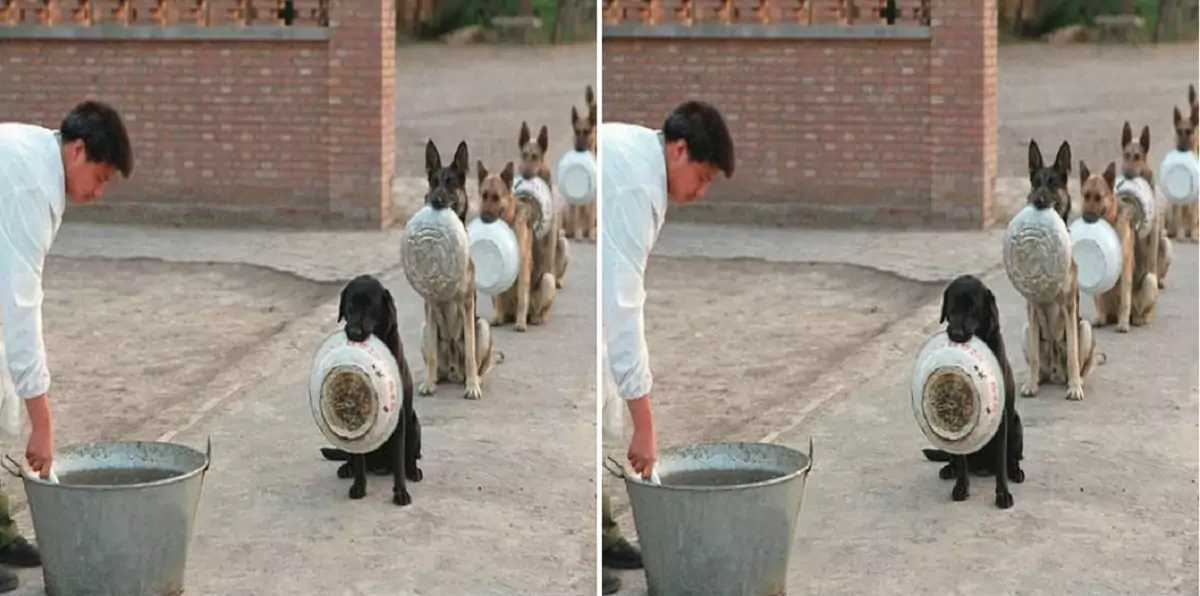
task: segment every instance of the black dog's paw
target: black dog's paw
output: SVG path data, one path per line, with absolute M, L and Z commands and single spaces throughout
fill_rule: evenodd
M 969 495 L 969 490 L 968 486 L 960 485 L 956 485 L 952 491 L 952 500 L 956 502 L 960 502 L 966 500 Z
M 366 485 L 353 484 L 349 491 L 349 499 L 355 500 L 362 499 L 366 494 Z
M 1008 479 L 1012 482 L 1017 483 L 1023 483 L 1025 479 L 1025 474 L 1023 470 L 1018 467 L 1014 467 L 1010 466 L 1009 469 Z
M 350 463 L 345 463 L 338 467 L 336 474 L 339 479 L 348 479 L 353 477 L 353 471 L 352 467 Z
M 939 470 L 939 478 L 945 480 L 953 479 L 956 477 L 956 473 L 953 464 L 947 464 Z
M 395 505 L 403 507 L 412 504 L 412 499 L 410 495 L 407 491 L 402 491 L 400 492 L 394 492 L 392 501 Z
M 996 492 L 995 502 L 996 506 L 1001 509 L 1007 509 L 1012 507 L 1014 503 L 1013 495 L 1009 492 Z
M 423 474 L 422 470 L 414 465 L 407 468 L 405 476 L 406 476 L 407 480 L 414 482 L 419 482 L 423 480 Z

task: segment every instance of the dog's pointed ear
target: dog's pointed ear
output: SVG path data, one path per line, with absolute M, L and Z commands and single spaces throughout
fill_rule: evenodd
M 1103 177 L 1110 191 L 1115 188 L 1116 170 L 1116 162 L 1110 161 L 1103 173 Z
M 488 172 L 485 167 L 482 161 L 477 161 L 477 175 L 479 184 L 481 187 L 488 174 Z
M 1038 171 L 1044 168 L 1044 160 L 1036 141 L 1031 139 L 1028 150 L 1028 161 L 1029 173 L 1031 177 Z
M 593 89 L 591 85 L 587 85 L 585 92 L 585 101 L 589 104 L 595 103 L 595 97 Z M 1189 85 L 1190 97 L 1194 97 L 1194 90 Z M 1194 99 L 1191 100 L 1194 102 Z
M 337 322 L 341 323 L 345 320 L 348 309 L 348 296 L 349 284 L 347 284 L 341 292 L 340 297 Z
M 439 152 L 433 140 L 431 138 L 426 145 L 425 156 L 425 165 L 427 176 L 432 176 L 432 174 L 441 168 L 441 160 Z
M 580 120 L 576 107 L 572 105 L 571 112 L 571 121 L 573 125 Z M 1178 111 L 1176 108 L 1176 112 L 1178 115 Z
M 1192 127 L 1200 127 L 1200 104 L 1193 104 L 1190 119 Z
M 589 112 L 588 116 L 590 125 L 595 128 L 598 118 L 598 114 L 596 105 L 594 103 L 589 106 Z
M 506 188 L 511 191 L 514 178 L 514 163 L 510 160 L 501 173 L 501 179 L 505 182 Z
M 1080 183 L 1082 187 L 1086 183 L 1090 176 L 1090 171 L 1088 167 L 1084 161 L 1080 160 L 1079 164 L 1080 172 Z
M 545 125 L 543 125 L 540 130 L 538 135 L 537 142 L 543 154 L 545 154 L 548 149 L 548 144 L 549 140 L 548 133 L 548 127 Z
M 521 127 L 519 134 L 518 145 L 519 150 L 523 150 L 526 145 L 529 141 L 531 137 L 527 122 L 523 121 Z
M 464 141 L 460 141 L 455 153 L 453 165 L 460 178 L 464 181 L 469 173 L 469 152 L 467 143 Z
M 1064 181 L 1064 184 L 1071 170 L 1071 149 L 1068 142 L 1064 141 L 1058 150 L 1055 161 L 1055 169 L 1058 170 Z
M 1151 139 L 1149 126 L 1147 125 L 1143 127 L 1143 128 L 1139 137 L 1139 143 L 1143 150 L 1143 154 L 1147 157 L 1150 149 Z
M 1195 86 L 1189 83 L 1188 88 L 1188 99 L 1190 104 L 1197 105 L 1197 92 Z
M 1183 119 L 1183 115 L 1177 106 L 1173 108 L 1173 122 L 1174 126 L 1178 127 L 1180 123 Z
M 1121 140 L 1121 148 L 1123 149 L 1129 145 L 1132 141 L 1133 135 L 1130 123 L 1127 121 L 1125 121 L 1122 129 Z

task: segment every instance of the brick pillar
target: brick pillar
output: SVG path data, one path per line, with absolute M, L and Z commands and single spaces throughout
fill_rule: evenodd
M 333 217 L 373 226 L 385 226 L 390 223 L 392 192 L 395 164 L 395 23 L 393 0 L 343 0 L 333 5 L 330 24 L 328 149 L 330 158 L 330 212 Z
M 931 213 L 934 218 L 983 226 L 991 223 L 997 165 L 996 147 L 997 127 L 996 86 L 997 34 L 996 0 L 932 0 L 930 76 L 931 121 L 929 131 L 932 185 Z

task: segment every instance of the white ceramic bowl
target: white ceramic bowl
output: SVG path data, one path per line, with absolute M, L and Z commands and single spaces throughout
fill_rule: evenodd
M 350 341 L 341 329 L 329 336 L 315 352 L 310 369 L 309 384 L 310 406 L 315 421 L 325 438 L 337 448 L 353 453 L 366 453 L 380 447 L 397 427 L 400 417 L 402 394 L 399 367 L 385 344 L 373 334 L 363 343 Z
M 1165 155 L 1158 172 L 1157 182 L 1162 193 L 1170 203 L 1179 205 L 1195 204 L 1200 196 L 1200 159 L 1195 152 L 1172 150 Z
M 1134 222 L 1135 232 L 1139 238 L 1146 238 L 1153 226 L 1151 224 L 1157 216 L 1158 207 L 1153 187 L 1148 181 L 1140 177 L 1129 179 L 1119 176 L 1114 185 L 1114 195 L 1120 201 L 1135 208 Z
M 407 222 L 401 244 L 401 258 L 407 280 L 417 293 L 424 299 L 436 302 L 450 301 L 461 290 L 466 287 L 470 254 L 467 232 L 455 213 L 449 209 L 434 209 L 427 205 L 418 210 Z
M 515 233 L 502 218 L 488 224 L 477 218 L 466 227 L 470 242 L 470 254 L 475 267 L 475 277 L 477 290 L 492 297 L 510 289 L 517 279 L 520 267 L 520 250 Z
M 1115 229 L 1104 219 L 1099 219 L 1093 224 L 1078 218 L 1071 225 L 1069 229 L 1072 240 L 1072 256 L 1076 264 L 1079 288 L 1082 292 L 1092 295 L 1102 294 L 1110 290 L 1116 285 L 1121 273 L 1123 255 L 1119 237 Z
M 1070 282 L 1071 238 L 1065 223 L 1052 208 L 1039 209 L 1027 204 L 1011 221 L 1004 237 L 1003 262 L 1010 281 L 1022 296 L 1036 303 L 1053 302 Z
M 514 181 L 513 194 L 515 199 L 522 202 L 530 210 L 530 219 L 535 238 L 542 239 L 549 231 L 554 214 L 553 199 L 550 188 L 545 181 L 538 177 L 527 179 L 519 177 Z
M 943 330 L 927 341 L 920 350 L 913 365 L 910 383 L 911 406 L 918 424 L 926 438 L 936 447 L 952 454 L 968 454 L 979 450 L 995 435 L 1001 422 L 1006 396 L 1000 363 L 984 342 L 974 336 L 965 345 L 952 342 Z
M 557 177 L 559 192 L 570 205 L 585 205 L 594 201 L 596 194 L 596 166 L 594 156 L 588 151 L 576 151 L 572 150 L 565 153 L 558 164 Z

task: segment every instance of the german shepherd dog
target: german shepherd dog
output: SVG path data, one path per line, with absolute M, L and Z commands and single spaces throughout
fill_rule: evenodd
M 523 120 L 517 143 L 520 150 L 520 166 L 519 171 L 522 178 L 529 179 L 540 177 L 551 191 L 551 213 L 542 215 L 545 217 L 553 217 L 547 239 L 553 238 L 558 239 L 553 247 L 552 264 L 549 270 L 555 277 L 555 288 L 562 288 L 569 257 L 569 243 L 561 229 L 562 217 L 553 199 L 553 184 L 550 170 L 545 160 L 549 139 L 547 127 L 543 124 L 536 139 L 532 138 L 528 125 Z M 523 324 L 517 330 L 524 331 Z
M 950 462 L 938 472 L 941 479 L 957 479 L 951 495 L 953 501 L 964 501 L 969 495 L 969 472 L 984 476 L 996 475 L 995 505 L 1003 509 L 1013 507 L 1013 498 L 1008 488 L 1008 481 L 1022 483 L 1026 477 L 1019 464 L 1023 458 L 1023 429 L 1015 404 L 1015 383 L 1002 335 L 998 308 L 993 294 L 983 281 L 971 275 L 963 275 L 952 281 L 944 290 L 940 322 L 946 324 L 946 332 L 952 342 L 967 343 L 973 335 L 983 341 L 993 353 L 1001 368 L 1005 391 L 1005 405 L 1003 417 L 996 433 L 979 451 L 966 455 L 953 455 L 938 449 L 924 449 L 923 453 L 931 461 Z
M 426 378 L 417 390 L 422 395 L 433 395 L 438 382 L 466 383 L 464 398 L 474 400 L 482 399 L 481 379 L 490 369 L 493 363 L 493 347 L 489 324 L 476 314 L 476 289 L 474 264 L 468 260 L 468 282 L 463 290 L 450 301 L 438 302 L 425 301 L 425 320 L 422 331 L 422 354 L 426 367 Z M 465 141 L 459 143 L 452 164 L 443 166 L 437 147 L 431 139 L 426 146 L 426 170 L 429 186 L 424 202 L 435 210 L 451 209 L 465 225 L 469 206 L 466 183 L 469 167 L 468 147 Z
M 1092 174 L 1086 164 L 1080 161 L 1080 178 L 1083 197 L 1082 219 L 1090 223 L 1103 219 L 1116 229 L 1122 248 L 1122 265 L 1120 278 L 1116 286 L 1101 295 L 1094 297 L 1096 316 L 1091 325 L 1096 328 L 1115 323 L 1117 332 L 1127 333 L 1131 323 L 1136 326 L 1144 325 L 1152 316 L 1159 290 L 1155 273 L 1149 269 L 1152 238 L 1141 239 L 1136 232 L 1142 222 L 1134 221 L 1140 211 L 1117 198 L 1113 191 L 1116 175 L 1116 163 L 1111 161 L 1102 174 Z
M 1040 382 L 1067 383 L 1067 400 L 1080 400 L 1084 398 L 1083 381 L 1096 365 L 1096 345 L 1090 323 L 1079 316 L 1079 294 L 1076 264 L 1072 261 L 1070 267 L 1070 282 L 1054 301 L 1043 304 L 1026 301 L 1027 322 L 1023 330 L 1023 349 L 1028 367 L 1028 378 L 1022 387 L 1021 394 L 1027 398 L 1037 395 Z M 1031 187 L 1027 202 L 1038 210 L 1053 209 L 1067 223 L 1071 210 L 1071 200 L 1067 186 L 1071 168 L 1071 151 L 1068 142 L 1063 142 L 1052 165 L 1046 166 L 1037 143 L 1031 139 L 1028 151 L 1028 163 Z
M 1173 120 L 1176 136 L 1176 150 L 1181 151 L 1190 151 L 1196 155 L 1200 155 L 1200 135 L 1197 131 L 1200 126 L 1200 106 L 1197 102 L 1196 88 L 1189 84 L 1188 99 L 1190 106 L 1190 116 L 1185 118 L 1178 107 L 1173 108 Z M 1187 241 L 1195 242 L 1200 239 L 1200 206 L 1194 203 L 1187 205 L 1172 205 L 1167 213 L 1166 229 L 1168 237 L 1172 239 L 1186 237 Z
M 597 137 L 596 131 L 598 115 L 593 91 L 590 85 L 586 88 L 585 96 L 588 106 L 588 113 L 586 118 L 580 116 L 576 108 L 572 105 L 571 114 L 571 119 L 574 136 L 574 143 L 573 147 L 575 151 L 590 151 L 595 158 Z M 596 240 L 596 204 L 593 202 L 586 205 L 570 205 L 566 206 L 565 227 L 566 238 L 572 239 L 577 237 L 587 240 Z
M 1149 183 L 1151 189 L 1155 189 L 1155 177 L 1153 169 L 1149 166 L 1148 159 L 1151 138 L 1149 127 L 1145 125 L 1136 141 L 1133 137 L 1132 129 L 1128 121 L 1124 123 L 1121 140 L 1122 156 L 1122 174 L 1128 179 L 1141 177 Z M 1169 210 L 1157 209 L 1163 212 L 1150 225 L 1154 227 L 1149 232 L 1153 246 L 1148 248 L 1154 256 L 1149 270 L 1157 274 L 1156 284 L 1159 289 L 1165 288 L 1165 279 L 1172 260 L 1172 245 L 1165 233 L 1166 223 L 1169 218 Z M 1135 222 L 1136 226 L 1145 225 L 1140 222 Z M 1159 202 L 1155 199 L 1157 208 Z
M 337 477 L 344 479 L 354 477 L 349 493 L 350 499 L 362 499 L 366 493 L 366 470 L 379 475 L 393 474 L 393 503 L 399 506 L 409 505 L 412 501 L 404 480 L 419 482 L 424 478 L 417 462 L 421 457 L 421 426 L 413 406 L 413 382 L 399 335 L 395 304 L 389 291 L 375 278 L 369 275 L 360 275 L 348 283 L 341 292 L 338 321 L 344 321 L 343 329 L 349 341 L 364 342 L 371 334 L 385 343 L 398 365 L 403 396 L 400 418 L 396 428 L 382 446 L 365 454 L 355 454 L 334 448 L 322 448 L 321 453 L 328 460 L 348 462 L 337 468 Z
M 553 272 L 555 253 L 559 244 L 567 242 L 557 233 L 556 226 L 552 226 L 543 239 L 535 238 L 536 220 L 555 213 L 543 214 L 538 207 L 513 195 L 514 165 L 509 161 L 500 174 L 490 174 L 480 161 L 477 166 L 480 191 L 480 218 L 488 223 L 501 219 L 513 229 L 520 249 L 521 261 L 517 282 L 509 289 L 493 298 L 493 325 L 499 326 L 514 322 L 516 331 L 525 332 L 528 323 L 540 325 L 546 322 L 557 291 Z

